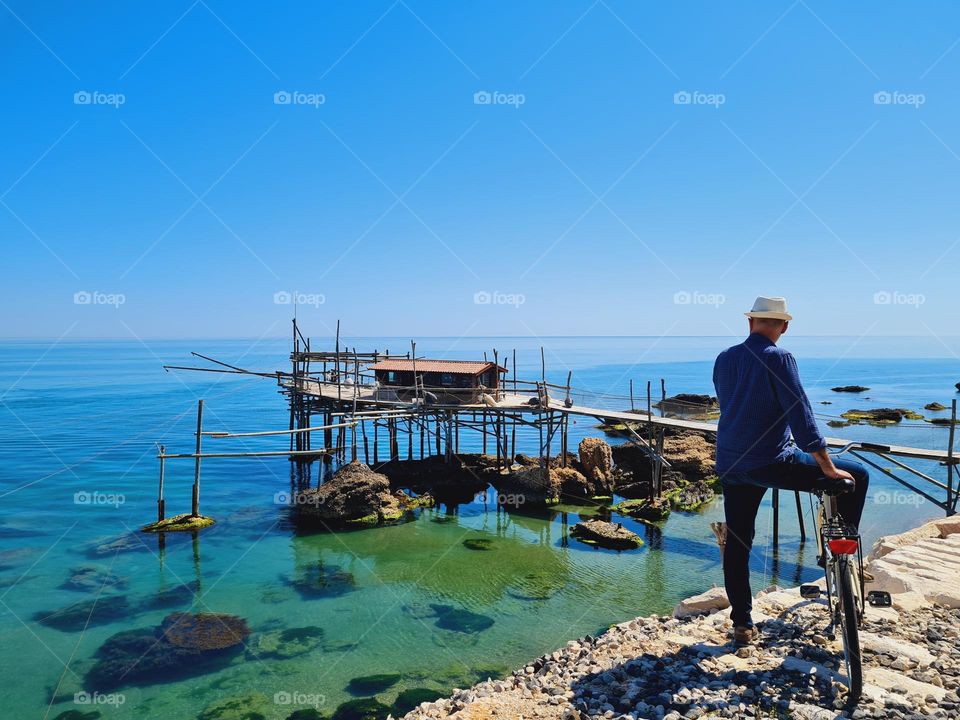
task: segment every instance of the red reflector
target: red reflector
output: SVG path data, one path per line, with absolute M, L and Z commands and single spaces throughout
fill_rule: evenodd
M 834 555 L 851 555 L 856 553 L 858 549 L 858 541 L 854 539 L 832 539 L 828 541 L 829 548 Z

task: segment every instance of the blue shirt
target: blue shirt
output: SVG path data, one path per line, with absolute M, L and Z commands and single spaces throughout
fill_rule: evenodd
M 827 445 L 816 424 L 809 401 L 801 385 L 796 361 L 791 353 L 778 347 L 766 337 L 753 332 L 745 341 L 720 353 L 715 362 L 713 378 L 721 410 L 717 435 L 716 468 L 719 475 L 735 472 L 744 472 L 784 460 L 792 452 L 791 433 L 798 448 L 808 453 L 821 449 Z

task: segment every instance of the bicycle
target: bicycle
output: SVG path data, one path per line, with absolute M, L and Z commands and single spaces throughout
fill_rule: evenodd
M 859 532 L 843 520 L 838 511 L 837 493 L 818 490 L 810 493 L 818 498 L 819 506 L 815 515 L 818 547 L 818 564 L 825 569 L 827 602 L 831 620 L 824 633 L 828 639 L 835 640 L 837 627 L 841 633 L 849 691 L 848 702 L 854 704 L 860 699 L 863 687 L 862 657 L 860 648 L 859 631 L 864 615 L 866 602 L 875 607 L 890 607 L 891 599 L 889 592 L 874 590 L 865 595 L 862 551 Z M 830 455 L 840 456 L 853 448 L 889 452 L 889 446 L 867 443 L 849 443 Z M 822 591 L 818 585 L 801 585 L 800 594 L 804 599 L 818 599 Z

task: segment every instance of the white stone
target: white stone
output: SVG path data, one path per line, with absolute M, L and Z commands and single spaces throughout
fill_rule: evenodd
M 703 593 L 690 597 L 680 602 L 674 609 L 673 614 L 674 618 L 685 618 L 712 613 L 730 607 L 724 587 L 715 587 Z

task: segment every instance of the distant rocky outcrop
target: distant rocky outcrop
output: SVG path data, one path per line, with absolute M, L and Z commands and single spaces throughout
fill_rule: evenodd
M 854 393 L 858 393 L 865 392 L 871 389 L 868 387 L 857 385 L 848 385 L 846 386 L 839 386 L 831 388 L 832 391 L 837 392 Z
M 911 410 L 902 408 L 879 408 L 863 410 L 852 409 L 840 414 L 851 424 L 866 424 L 878 426 L 892 425 L 900 422 L 905 419 L 912 420 L 922 420 L 923 416 Z
M 681 393 L 668 397 L 652 405 L 667 415 L 681 416 L 692 419 L 705 419 L 715 416 L 719 411 L 719 403 L 718 398 L 705 394 Z

